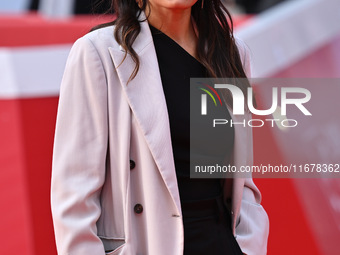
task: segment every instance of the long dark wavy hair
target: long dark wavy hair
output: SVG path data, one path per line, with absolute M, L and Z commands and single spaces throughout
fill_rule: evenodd
M 233 22 L 230 14 L 220 0 L 203 0 L 198 0 L 193 6 L 191 12 L 192 16 L 197 28 L 198 34 L 197 55 L 199 60 L 206 68 L 210 77 L 220 78 L 224 77 L 233 78 L 247 78 L 241 62 L 240 55 L 233 36 Z M 96 26 L 92 30 L 108 26 L 115 25 L 114 35 L 117 42 L 122 46 L 125 51 L 124 61 L 127 54 L 130 54 L 135 64 L 134 70 L 130 77 L 131 81 L 137 74 L 139 69 L 140 63 L 138 56 L 133 48 L 133 44 L 141 29 L 139 18 L 142 12 L 146 10 L 148 4 L 148 0 L 140 0 L 139 6 L 135 0 L 112 0 L 108 13 L 115 12 L 117 17 L 114 21 Z M 239 82 L 237 86 L 242 90 L 245 96 L 249 86 L 249 82 Z M 228 99 L 228 105 L 232 102 L 230 92 L 225 95 Z M 202 1 L 204 1 L 204 4 L 202 9 Z

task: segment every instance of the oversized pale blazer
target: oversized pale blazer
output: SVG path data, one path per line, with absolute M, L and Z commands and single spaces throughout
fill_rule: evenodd
M 129 55 L 121 64 L 125 53 L 114 39 L 112 26 L 94 31 L 77 40 L 70 53 L 61 85 L 54 145 L 51 193 L 51 202 L 57 249 L 59 255 L 182 255 L 184 238 L 181 208 L 174 164 L 168 116 L 155 49 L 147 21 L 141 23 L 141 31 L 133 46 L 140 59 L 140 68 L 136 77 L 126 85 L 134 67 L 134 63 Z M 224 192 L 225 203 L 231 211 L 233 232 L 243 252 L 250 255 L 266 254 L 268 231 L 268 216 L 260 204 L 261 195 L 251 178 L 225 179 Z M 250 128 L 235 128 L 235 139 L 232 163 L 238 167 L 252 164 L 252 132 Z M 239 42 L 240 53 L 246 70 L 249 70 L 249 60 L 243 44 Z M 143 205 L 143 212 L 138 214 L 133 210 L 136 204 Z M 134 169 L 130 169 L 130 159 L 136 163 Z M 241 117 L 231 116 L 235 121 Z

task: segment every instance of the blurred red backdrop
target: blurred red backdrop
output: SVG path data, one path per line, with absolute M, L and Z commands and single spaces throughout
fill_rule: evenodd
M 41 96 L 25 98 L 0 98 L 0 163 L 1 167 L 0 176 L 0 202 L 2 206 L 0 221 L 1 230 L 0 237 L 0 254 L 20 254 L 31 255 L 56 254 L 53 230 L 50 209 L 50 184 L 53 138 L 58 100 L 58 95 L 53 96 Z M 306 214 L 292 179 L 255 179 L 263 195 L 263 205 L 269 214 L 270 222 L 270 233 L 268 254 L 282 255 L 291 254 L 321 254 L 314 235 L 306 218 Z M 1 36 L 0 47 L 24 47 L 46 45 L 71 44 L 96 24 L 110 20 L 110 17 L 77 17 L 65 21 L 57 20 L 47 20 L 33 14 L 14 16 L 0 16 L 0 30 Z M 324 46 L 303 59 L 293 64 L 288 68 L 277 73 L 274 77 L 324 77 L 336 77 L 340 76 L 338 68 L 333 69 L 334 53 L 332 48 L 340 46 L 340 37 L 329 44 Z M 284 159 L 269 129 L 262 128 L 254 130 L 255 162 L 268 163 L 283 163 Z M 236 26 L 251 22 L 252 17 L 237 17 L 235 21 Z

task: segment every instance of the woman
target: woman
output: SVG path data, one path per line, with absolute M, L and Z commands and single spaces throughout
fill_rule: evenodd
M 245 77 L 249 67 L 249 60 L 243 44 L 239 42 L 237 48 L 225 15 L 226 11 L 219 0 L 204 1 L 198 0 L 114 0 L 113 4 L 118 17 L 113 26 L 108 24 L 80 38 L 74 45 L 69 56 L 61 87 L 54 146 L 51 200 L 58 254 L 84 255 L 119 254 L 129 255 L 234 254 L 265 254 L 268 234 L 268 218 L 260 203 L 261 195 L 251 178 L 240 178 L 220 180 L 199 180 L 188 178 L 188 105 L 181 105 L 189 98 L 177 98 L 181 93 L 175 93 L 174 87 L 177 83 L 187 96 L 189 77 Z M 228 143 L 224 143 L 232 164 L 238 167 L 252 164 L 252 129 L 235 127 L 227 132 Z M 225 107 L 225 112 L 236 121 L 238 117 L 234 116 Z

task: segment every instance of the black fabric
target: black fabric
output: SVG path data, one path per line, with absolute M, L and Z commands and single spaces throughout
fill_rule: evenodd
M 243 254 L 237 242 L 232 233 L 231 226 L 231 215 L 224 205 L 223 202 L 222 195 L 213 199 L 202 200 L 197 202 L 184 202 L 182 205 L 184 229 L 184 255 L 241 255 Z
M 157 29 L 150 25 L 158 61 L 163 88 L 167 105 L 170 124 L 170 128 L 176 172 L 182 208 L 184 229 L 184 255 L 208 255 L 242 254 L 240 249 L 232 233 L 231 226 L 231 217 L 227 210 L 223 205 L 221 195 L 222 192 L 220 179 L 194 178 L 190 178 L 190 78 L 207 77 L 207 71 L 205 67 L 172 39 Z M 206 146 L 198 146 L 193 156 L 199 161 L 200 158 L 204 158 L 206 162 L 210 160 L 213 163 L 221 162 L 222 159 L 229 158 L 233 148 L 234 136 L 234 129 L 231 127 L 223 129 L 212 129 L 210 124 L 204 123 L 198 125 L 208 125 L 200 128 L 200 133 L 207 134 L 211 134 L 211 132 L 219 132 L 213 141 L 215 145 L 213 149 Z M 218 112 L 227 118 L 231 118 L 229 113 L 226 107 L 220 107 Z M 202 136 L 196 139 L 202 139 Z
M 207 77 L 207 72 L 205 67 L 178 44 L 165 34 L 150 25 L 151 30 L 155 46 L 168 112 L 175 165 L 181 201 L 196 200 L 215 197 L 221 193 L 220 179 L 194 179 L 190 178 L 190 78 Z M 215 146 L 198 146 L 194 154 L 192 152 L 192 160 L 198 161 L 204 158 L 205 162 L 210 162 L 213 164 L 219 163 L 231 154 L 233 148 L 234 132 L 234 128 L 213 129 L 210 121 L 205 121 L 205 123 L 199 123 L 201 136 L 195 140 L 203 140 L 202 134 L 206 134 Z M 228 109 L 219 107 L 226 119 L 231 119 Z M 215 133 L 220 131 L 220 135 Z M 214 135 L 208 135 L 213 133 L 214 131 Z

